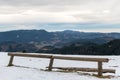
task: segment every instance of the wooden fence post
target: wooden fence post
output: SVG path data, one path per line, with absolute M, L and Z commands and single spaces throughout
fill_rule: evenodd
M 48 71 L 52 71 L 53 61 L 54 63 L 54 58 L 55 57 L 51 56 L 49 65 L 48 70 Z
M 10 59 L 8 66 L 13 66 L 12 61 L 13 63 L 14 56 L 11 56 Z
M 98 76 L 102 76 L 102 62 L 100 60 L 98 63 Z

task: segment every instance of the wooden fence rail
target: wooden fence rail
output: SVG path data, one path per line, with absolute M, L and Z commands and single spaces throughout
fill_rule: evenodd
M 33 53 L 35 54 L 27 53 L 8 53 L 8 56 L 11 56 L 10 59 L 8 66 L 13 66 L 12 62 L 13 63 L 14 56 L 25 57 L 29 57 L 42 58 L 46 58 L 50 59 L 49 65 L 48 68 L 49 71 L 52 71 L 53 68 L 62 69 L 67 69 L 69 68 L 57 67 L 53 67 L 53 63 L 55 59 L 71 60 L 83 61 L 96 62 L 98 63 L 98 68 L 95 69 L 91 68 L 76 68 L 76 70 L 85 71 L 86 71 L 90 72 L 88 71 L 93 72 L 95 71 L 98 72 L 98 76 L 102 76 L 102 73 L 107 72 L 115 73 L 115 70 L 111 69 L 103 69 L 102 64 L 103 62 L 107 62 L 110 60 L 107 58 L 94 58 L 80 57 L 76 57 L 62 56 L 57 56 L 45 54 L 37 54 Z M 71 69 L 70 67 L 69 69 Z
M 60 59 L 69 60 L 73 60 L 84 61 L 88 61 L 92 62 L 90 61 L 97 62 L 108 62 L 110 60 L 106 58 L 93 58 L 81 57 L 74 57 L 62 56 L 54 56 L 54 59 Z

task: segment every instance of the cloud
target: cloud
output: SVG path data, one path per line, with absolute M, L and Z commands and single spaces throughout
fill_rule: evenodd
M 3 25 L 1 24 L 18 25 L 34 24 L 43 23 L 82 23 L 90 23 L 107 24 L 116 24 L 120 23 L 120 9 L 119 11 L 120 5 L 120 0 L 0 0 L 0 24 Z M 66 27 L 65 27 L 66 29 L 68 28 Z M 98 28 L 97 25 L 96 27 Z
M 81 4 L 85 4 L 86 2 L 87 1 L 88 3 L 91 1 L 87 0 L 76 0 L 77 1 L 69 0 L 0 0 L 0 4 L 3 5 L 68 5 L 66 4 L 70 5 L 74 5 L 79 4 L 77 5 Z M 93 1 L 97 1 L 95 0 L 90 0 Z
M 6 24 L 4 23 L 11 24 L 20 24 L 29 23 L 27 24 L 32 23 L 57 23 L 62 22 L 60 23 L 65 23 L 72 22 L 70 23 L 77 22 L 77 20 L 72 16 L 66 15 L 62 13 L 48 12 L 38 12 L 30 10 L 28 10 L 28 11 L 16 14 L 1 14 L 0 17 L 1 17 L 0 21 L 1 19 L 0 23 Z
M 120 7 L 119 4 L 120 1 L 118 0 L 74 0 L 76 1 L 72 0 L 0 0 L 0 17 L 4 16 L 4 20 L 0 20 L 0 23 L 4 22 L 8 23 L 8 22 L 12 23 L 10 22 L 18 23 L 22 21 L 27 23 L 30 22 L 50 22 L 70 22 L 70 23 L 73 22 L 119 22 L 119 12 L 120 14 L 119 7 Z M 29 12 L 29 15 L 25 15 L 22 13 L 26 13 Z M 37 17 L 38 15 L 38 19 Z

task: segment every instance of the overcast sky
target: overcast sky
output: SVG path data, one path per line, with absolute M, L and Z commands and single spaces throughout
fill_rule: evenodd
M 63 30 L 68 29 L 82 31 L 91 31 L 100 32 L 98 31 L 105 32 L 120 32 L 120 26 L 119 28 L 120 20 L 120 0 L 0 0 L 0 31 L 12 30 L 23 29 L 46 29 L 51 31 L 58 30 Z M 53 25 L 53 24 L 57 24 L 58 25 Z M 66 24 L 63 24 L 64 22 Z M 59 25 L 59 27 L 56 26 Z M 61 22 L 62 24 L 60 24 Z

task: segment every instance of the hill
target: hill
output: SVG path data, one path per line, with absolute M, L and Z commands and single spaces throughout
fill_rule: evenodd
M 55 53 L 64 54 L 73 54 L 88 55 L 120 55 L 120 39 L 117 39 L 113 40 L 109 42 L 102 44 L 98 44 L 90 42 L 82 43 L 84 42 L 80 43 L 82 42 L 77 43 L 79 42 L 75 43 L 74 43 L 69 46 L 62 47 L 61 49 L 57 49 L 53 50 L 53 53 L 57 54 Z
M 10 41 L 19 42 L 43 42 L 41 41 L 51 42 L 55 41 L 57 42 L 61 41 L 59 42 L 66 42 L 73 41 L 77 39 L 90 39 L 103 38 L 107 38 L 105 37 L 110 38 L 120 38 L 120 33 L 87 33 L 83 32 L 73 31 L 68 30 L 59 32 L 48 32 L 44 30 L 17 30 L 15 31 L 10 31 L 4 32 L 0 32 L 0 42 Z
M 67 30 L 63 31 L 49 32 L 45 30 L 14 30 L 16 31 L 12 31 L 0 32 L 0 51 L 8 51 L 13 52 L 11 51 L 15 52 L 18 51 L 22 52 L 20 51 L 35 52 L 51 52 L 56 53 L 60 48 L 61 50 L 66 46 L 70 46 L 70 45 L 75 43 L 79 45 L 80 44 L 84 45 L 84 47 L 89 46 L 85 44 L 87 43 L 91 43 L 93 44 L 100 45 L 105 44 L 112 40 L 116 39 L 120 39 L 120 33 L 100 33 L 82 32 Z M 77 52 L 76 54 L 78 54 Z

